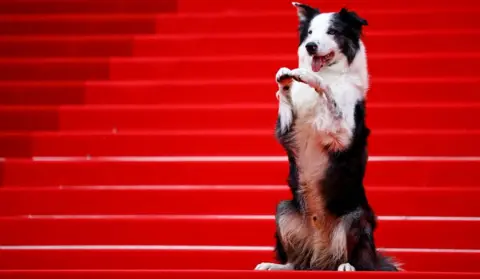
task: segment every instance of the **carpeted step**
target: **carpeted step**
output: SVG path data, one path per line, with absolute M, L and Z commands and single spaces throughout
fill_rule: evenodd
M 4 159 L 0 166 L 2 181 L 1 185 L 16 186 L 56 186 L 79 185 L 219 185 L 227 184 L 242 185 L 276 185 L 285 183 L 288 171 L 287 157 L 278 157 L 99 157 L 95 158 L 81 157 L 35 157 L 31 159 Z M 450 187 L 454 185 L 458 187 L 477 187 L 480 176 L 478 169 L 480 165 L 480 160 L 476 157 L 375 157 L 371 156 L 365 180 L 366 185 L 375 186 Z
M 89 14 L 104 13 L 124 13 L 128 12 L 135 13 L 169 13 L 176 12 L 178 8 L 177 0 L 162 0 L 158 1 L 146 0 L 102 0 L 101 2 L 94 0 L 73 0 L 66 2 L 54 0 L 23 0 L 21 1 L 11 0 L 0 1 L 0 8 L 1 14 L 5 14 L 9 15 L 16 14 L 51 14 L 74 13 L 85 13 Z
M 84 215 L 89 214 L 100 215 L 111 214 L 115 215 L 130 214 L 136 215 L 149 214 L 193 214 L 197 215 L 207 214 L 273 215 L 280 200 L 291 199 L 291 193 L 286 185 L 219 185 L 215 186 L 205 185 L 190 186 L 186 185 L 160 185 L 144 186 L 140 185 L 124 186 L 66 186 L 61 188 L 57 187 L 11 187 L 7 185 L 0 189 L 0 215 L 6 215 Z M 474 218 L 479 215 L 480 210 L 477 206 L 480 188 L 471 188 L 459 186 L 449 187 L 375 187 L 366 185 L 369 202 L 377 214 L 387 216 L 379 218 L 388 220 L 389 216 L 440 216 L 455 217 L 462 216 Z
M 323 11 L 336 11 L 345 6 L 350 9 L 354 9 L 360 12 L 364 10 L 379 9 L 389 10 L 394 9 L 399 10 L 406 9 L 429 10 L 433 7 L 438 8 L 447 8 L 452 7 L 452 2 L 445 0 L 427 0 L 417 1 L 413 0 L 401 1 L 397 1 L 367 0 L 347 0 L 340 2 L 328 0 L 307 0 L 303 2 L 321 9 Z M 178 4 L 177 8 L 179 12 L 216 12 L 220 11 L 225 12 L 229 11 L 233 12 L 236 11 L 240 12 L 251 11 L 265 11 L 292 10 L 291 1 L 283 1 L 281 2 L 273 0 L 259 2 L 254 0 L 240 1 L 233 1 L 211 0 L 199 2 L 195 0 L 177 0 Z M 455 6 L 465 8 L 479 8 L 479 3 L 474 0 L 462 0 L 455 2 Z
M 246 246 L 267 246 L 274 245 L 275 220 L 273 215 L 265 216 L 201 216 L 187 216 L 161 215 L 139 216 L 135 215 L 125 216 L 65 216 L 54 215 L 46 216 L 0 217 L 0 225 L 9 229 L 0 234 L 0 245 L 205 245 Z M 375 240 L 378 247 L 386 248 L 441 249 L 480 249 L 480 240 L 476 237 L 480 232 L 480 219 L 468 220 L 403 220 L 399 217 L 392 220 L 379 220 L 378 229 L 375 234 Z M 195 207 L 191 207 L 191 211 L 195 211 Z M 461 235 L 462 237 L 450 237 Z
M 295 68 L 297 64 L 295 56 L 284 56 L 275 55 L 267 56 L 183 57 L 103 58 L 46 58 L 0 59 L 1 80 L 135 80 L 149 80 L 162 79 L 175 80 L 208 79 L 254 79 L 271 78 L 282 67 Z M 421 78 L 430 77 L 441 78 L 476 77 L 480 73 L 480 69 L 476 66 L 480 61 L 480 53 L 474 53 L 389 54 L 377 54 L 369 55 L 369 71 L 371 75 L 380 78 L 403 78 L 410 77 Z M 448 58 L 448 67 L 445 65 Z
M 278 105 L 272 104 L 234 104 L 214 105 L 199 105 L 109 106 L 15 107 L 6 106 L 0 107 L 0 131 L 91 131 L 116 132 L 147 130 L 152 130 L 223 129 L 231 130 L 238 129 L 268 129 L 273 131 L 278 116 Z M 414 103 L 406 104 L 374 103 L 367 105 L 367 123 L 372 130 L 386 129 L 391 130 L 402 129 L 411 130 L 418 129 L 443 130 L 480 129 L 480 122 L 476 121 L 476 116 L 480 112 L 478 103 L 468 103 L 448 104 L 442 103 L 418 105 Z
M 270 78 L 260 79 L 206 80 L 202 79 L 179 81 L 164 80 L 136 81 L 71 81 L 32 82 L 18 81 L 10 82 L 6 81 L 0 82 L 0 105 L 49 105 L 72 104 L 95 104 L 106 105 L 113 104 L 144 105 L 163 104 L 167 105 L 190 104 L 203 104 L 248 103 L 257 102 L 277 104 L 278 102 L 275 96 L 277 89 L 273 74 Z M 477 90 L 480 86 L 480 79 L 475 77 L 469 78 L 378 78 L 373 75 L 368 96 L 368 103 L 379 102 L 406 103 L 413 103 L 421 104 L 439 102 L 447 103 L 480 102 L 480 95 Z
M 4 15 L 0 16 L 0 35 L 23 35 L 44 34 L 68 36 L 103 34 L 129 34 L 133 35 L 148 34 L 153 34 L 157 33 L 157 21 L 165 22 L 160 14 L 79 14 L 65 14 L 59 13 L 57 14 L 43 14 L 39 15 L 31 14 L 24 15 L 20 14 Z M 175 14 L 165 14 L 170 22 L 181 21 Z M 459 26 L 463 25 L 460 22 Z
M 259 2 L 254 0 L 236 1 L 209 0 L 200 2 L 196 0 L 144 0 L 140 1 L 132 0 L 109 0 L 100 2 L 93 0 L 75 0 L 68 3 L 54 0 L 25 0 L 21 1 L 9 0 L 0 2 L 0 11 L 5 14 L 25 14 L 80 13 L 124 13 L 128 12 L 143 13 L 174 12 L 194 13 L 204 12 L 208 13 L 215 12 L 234 12 L 257 11 L 279 11 L 292 10 L 291 1 L 280 1 L 268 0 Z M 326 11 L 331 10 L 338 10 L 343 6 L 347 6 L 352 9 L 360 10 L 381 9 L 414 9 L 429 10 L 433 7 L 437 8 L 448 8 L 452 6 L 451 1 L 446 0 L 398 1 L 388 2 L 380 0 L 367 1 L 363 0 L 349 0 L 339 3 L 335 1 L 321 0 L 303 1 Z M 458 0 L 455 5 L 462 8 L 478 8 L 479 6 L 475 0 Z
M 211 269 L 234 270 L 253 270 L 257 264 L 263 262 L 270 262 L 274 261 L 273 247 L 267 246 L 254 247 L 230 246 L 125 246 L 35 246 L 1 246 L 2 252 L 0 256 L 0 269 L 150 269 Z M 447 250 L 388 249 L 383 252 L 394 257 L 405 265 L 402 266 L 409 271 L 462 272 L 480 272 L 480 267 L 476 264 L 480 259 L 480 253 L 476 250 Z
M 134 132 L 122 132 L 118 133 L 91 131 L 69 132 L 38 132 L 0 133 L 0 157 L 60 156 L 209 156 L 261 156 L 284 155 L 285 152 L 274 136 L 273 128 L 262 130 L 150 130 Z M 369 140 L 369 154 L 376 156 L 480 156 L 480 149 L 478 145 L 480 138 L 480 130 L 373 130 Z
M 212 34 L 226 33 L 230 34 L 268 32 L 289 32 L 294 33 L 298 24 L 298 20 L 295 10 L 293 9 L 278 12 L 264 11 L 259 10 L 255 11 L 238 13 L 179 13 L 141 14 L 129 11 L 125 14 L 49 14 L 35 15 L 29 14 L 21 15 L 0 15 L 0 35 L 23 35 L 44 34 L 70 36 L 102 34 L 130 34 L 134 35 L 145 34 L 171 34 L 180 35 L 206 33 Z M 479 29 L 480 23 L 475 19 L 480 10 L 478 9 L 455 6 L 456 7 L 440 8 L 433 7 L 424 10 L 412 9 L 393 10 L 369 9 L 361 12 L 361 16 L 367 19 L 369 24 L 365 29 L 367 32 L 385 30 L 398 30 L 413 29 L 419 31 L 446 29 L 459 31 Z
M 152 56 L 159 57 L 178 56 L 183 58 L 205 56 L 260 55 L 288 55 L 296 52 L 298 45 L 297 35 L 293 33 L 277 33 L 239 34 L 226 33 L 220 34 L 198 34 L 183 36 L 184 35 L 136 36 L 109 35 L 103 36 L 78 36 L 74 37 L 56 36 L 6 36 L 0 37 L 0 57 L 74 57 L 131 56 L 146 57 Z M 377 32 L 367 32 L 364 40 L 369 54 L 387 53 L 400 52 L 398 53 L 426 54 L 450 52 L 454 53 L 469 52 L 478 52 L 479 48 L 476 42 L 480 42 L 480 32 L 472 30 L 468 31 L 445 30 L 420 32 L 416 30 L 407 30 L 396 32 L 389 30 Z M 444 36 L 448 36 L 450 40 L 444 40 Z

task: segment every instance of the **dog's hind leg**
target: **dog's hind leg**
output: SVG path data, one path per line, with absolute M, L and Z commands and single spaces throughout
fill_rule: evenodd
M 311 254 L 310 250 L 311 246 L 309 242 L 310 233 L 307 226 L 298 209 L 295 202 L 291 201 L 281 201 L 278 205 L 275 219 L 276 221 L 276 235 L 277 239 L 276 248 L 276 254 L 278 263 L 273 263 L 265 262 L 257 265 L 256 270 L 285 270 L 308 269 L 310 264 Z
M 280 235 L 279 234 L 278 228 L 277 227 L 275 234 L 275 241 L 276 239 L 275 248 L 275 253 L 276 259 L 280 264 L 284 264 L 283 265 L 288 263 L 288 257 L 284 247 L 283 246 Z
M 377 252 L 374 237 L 373 235 L 376 224 L 375 215 L 369 206 L 362 209 L 358 209 L 343 216 L 342 219 L 347 228 L 348 258 L 348 263 L 346 264 L 340 265 L 339 270 L 345 271 L 345 265 L 351 265 L 354 270 L 365 271 L 373 271 L 377 270 L 384 271 L 398 271 L 398 266 L 391 259 Z
M 289 262 L 287 251 L 288 247 L 285 247 L 286 237 L 286 231 L 292 230 L 289 228 L 292 224 L 288 221 L 290 221 L 290 217 L 294 217 L 296 210 L 293 201 L 282 201 L 277 205 L 276 220 L 276 234 L 275 232 L 276 243 L 275 248 L 276 258 L 279 263 L 275 263 L 265 262 L 258 264 L 255 268 L 255 270 L 294 270 L 294 265 Z
M 331 252 L 341 263 L 338 267 L 337 271 L 375 270 L 377 260 L 374 240 L 373 237 L 373 229 L 375 222 L 373 212 L 368 209 L 370 208 L 357 208 L 357 209 L 343 215 L 333 231 L 331 242 Z

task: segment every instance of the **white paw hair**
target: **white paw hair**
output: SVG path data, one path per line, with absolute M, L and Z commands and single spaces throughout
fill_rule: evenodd
M 259 264 L 255 267 L 255 270 L 293 270 L 293 266 L 289 264 L 280 264 L 264 262 Z
M 343 263 L 345 264 L 341 264 L 338 268 L 338 271 L 344 271 L 349 272 L 356 271 L 354 267 L 351 264 L 347 263 Z
M 291 70 L 285 67 L 281 67 L 277 72 L 276 77 L 276 82 L 280 85 L 278 86 L 283 86 L 287 85 L 293 81 L 292 78 Z
M 319 76 L 311 72 L 310 72 L 306 69 L 300 68 L 298 68 L 291 71 L 291 74 L 296 81 L 302 82 L 308 85 L 314 89 L 318 91 L 323 91 L 326 89 L 323 83 L 323 79 Z

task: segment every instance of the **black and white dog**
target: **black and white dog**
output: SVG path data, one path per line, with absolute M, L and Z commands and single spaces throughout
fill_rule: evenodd
M 361 39 L 362 27 L 368 23 L 355 13 L 344 8 L 334 13 L 323 13 L 316 9 L 300 3 L 293 3 L 298 12 L 300 43 L 298 50 L 299 68 L 291 70 L 282 67 L 277 74 L 279 109 L 275 135 L 286 151 L 289 161 L 289 175 L 288 182 L 293 195 L 293 200 L 279 202 L 276 215 L 276 255 L 279 263 L 261 263 L 254 269 L 261 270 L 337 270 L 341 271 L 370 270 L 395 271 L 400 270 L 392 260 L 377 252 L 373 235 L 376 225 L 376 217 L 368 202 L 365 192 L 363 182 L 367 161 L 367 139 L 370 132 L 365 122 L 365 99 L 369 84 L 365 46 Z

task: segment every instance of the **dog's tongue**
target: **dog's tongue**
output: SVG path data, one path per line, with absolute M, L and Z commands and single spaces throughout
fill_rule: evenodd
M 314 56 L 312 62 L 312 70 L 315 72 L 321 71 L 319 70 L 321 69 L 323 65 L 323 61 L 322 57 L 316 56 Z

